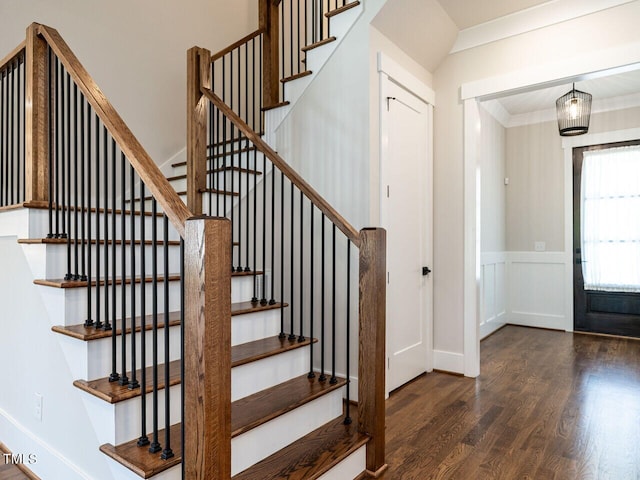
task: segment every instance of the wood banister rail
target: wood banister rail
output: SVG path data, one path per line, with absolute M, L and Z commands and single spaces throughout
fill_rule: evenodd
M 185 320 L 184 379 L 185 405 L 183 462 L 186 480 L 231 479 L 231 270 L 231 222 L 227 219 L 195 217 L 187 221 L 185 248 Z
M 261 27 L 255 31 L 247 35 L 231 45 L 216 53 L 211 56 L 211 62 L 213 62 L 224 56 L 234 50 L 238 47 L 248 42 L 266 32 L 266 28 Z
M 358 231 L 343 217 L 312 187 L 292 168 L 255 132 L 215 94 L 209 89 L 202 87 L 201 91 L 242 133 L 245 136 L 251 141 L 256 148 L 260 151 L 322 212 L 329 220 L 333 222 L 336 226 L 356 247 L 360 247 L 360 236 Z
M 88 102 L 94 110 L 150 192 L 156 199 L 179 234 L 184 238 L 185 232 L 185 222 L 192 214 L 161 172 L 158 167 L 99 88 L 95 82 L 57 31 L 53 28 L 38 24 L 33 24 L 29 28 L 35 33 L 44 38 L 86 98 Z M 29 54 L 30 36 L 27 36 L 27 54 Z M 39 63 L 35 59 L 28 61 L 27 65 L 32 62 Z
M 1 70 L 12 60 L 17 56 L 18 56 L 21 51 L 25 49 L 26 45 L 26 41 L 27 40 L 23 41 L 9 53 L 2 59 L 0 61 L 0 70 Z

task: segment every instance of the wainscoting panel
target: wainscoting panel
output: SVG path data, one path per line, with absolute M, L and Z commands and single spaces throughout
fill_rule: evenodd
M 566 287 L 566 269 L 572 267 L 566 263 L 566 255 L 562 252 L 508 252 L 508 262 L 507 266 L 508 276 L 508 323 L 527 326 L 564 330 L 572 330 L 570 315 L 567 308 L 568 302 L 567 296 L 573 294 Z
M 507 276 L 507 252 L 486 252 L 481 254 L 481 272 L 479 322 L 480 339 L 484 338 L 503 326 L 506 322 L 507 304 L 506 278 Z

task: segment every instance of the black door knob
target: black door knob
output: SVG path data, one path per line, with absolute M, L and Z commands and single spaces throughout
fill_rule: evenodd
M 427 266 L 426 266 L 422 268 L 422 275 L 425 276 L 429 275 L 431 273 L 431 269 Z

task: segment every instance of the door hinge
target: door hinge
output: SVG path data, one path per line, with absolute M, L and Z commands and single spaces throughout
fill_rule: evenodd
M 390 369 L 390 357 L 388 357 L 387 360 L 387 369 Z
M 429 275 L 432 271 L 428 266 L 424 266 L 423 268 L 422 266 L 422 275 L 425 276 Z
M 389 96 L 386 98 L 387 102 L 387 109 L 389 112 L 390 108 L 390 101 L 392 100 L 396 100 L 396 97 L 393 97 Z
M 390 274 L 391 273 L 387 272 L 387 282 L 389 285 L 390 281 Z
M 387 185 L 387 198 L 391 197 L 390 196 L 390 187 L 391 186 Z

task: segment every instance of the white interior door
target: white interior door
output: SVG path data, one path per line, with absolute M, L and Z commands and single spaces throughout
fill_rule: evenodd
M 382 223 L 387 232 L 387 262 L 388 268 L 387 301 L 387 392 L 395 389 L 431 368 L 432 344 L 432 282 L 430 274 L 425 274 L 423 267 L 431 268 L 432 242 L 432 164 L 430 131 L 432 107 L 389 79 L 383 80 L 382 117 L 383 142 L 381 168 L 381 211 Z

